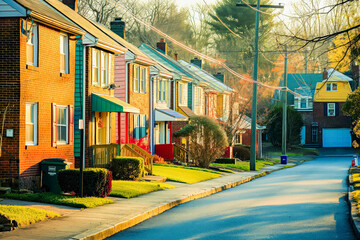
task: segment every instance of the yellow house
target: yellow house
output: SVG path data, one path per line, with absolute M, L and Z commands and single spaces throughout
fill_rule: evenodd
M 352 91 L 348 80 L 341 78 L 334 74 L 327 79 L 322 82 L 318 83 L 317 84 L 314 97 L 314 102 L 345 102 L 348 96 Z

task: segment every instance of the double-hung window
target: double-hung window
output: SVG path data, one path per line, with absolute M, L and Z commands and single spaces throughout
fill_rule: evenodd
M 101 80 L 101 87 L 105 87 L 108 86 L 108 82 L 109 72 L 108 74 L 109 69 L 108 64 L 109 66 L 109 54 L 105 52 L 101 51 L 101 72 L 100 76 Z
M 100 51 L 96 49 L 93 49 L 92 54 L 92 79 L 93 85 L 99 85 L 100 87 L 100 69 L 99 71 L 100 65 Z
M 183 86 L 180 82 L 179 84 L 179 105 L 182 105 L 183 103 Z
M 26 53 L 26 64 L 38 67 L 38 38 L 39 40 L 38 31 L 38 25 L 33 23 L 31 25 L 30 22 L 27 26 L 27 27 L 29 30 L 27 34 Z
M 327 103 L 327 116 L 335 116 L 336 114 L 336 104 L 334 103 Z
M 133 65 L 133 86 L 134 92 L 142 93 L 146 93 L 146 82 L 148 78 L 147 75 L 147 69 L 139 66 L 137 65 Z
M 202 95 L 202 91 L 201 87 L 196 87 L 197 95 L 196 104 L 197 106 L 201 106 Z
M 60 36 L 60 72 L 63 73 L 69 73 L 69 46 L 68 35 L 66 34 L 61 33 Z
M 111 59 L 111 55 L 108 53 L 97 49 L 93 49 L 92 54 L 92 84 L 101 87 L 106 87 L 110 85 L 110 79 Z
M 57 144 L 68 144 L 68 106 L 65 106 L 57 105 Z
M 305 98 L 301 98 L 300 101 L 300 108 L 302 109 L 306 109 L 307 107 L 307 99 Z
M 147 74 L 146 68 L 141 68 L 141 77 L 140 92 L 142 93 L 146 93 L 146 82 L 147 76 L 146 72 Z
M 27 103 L 26 106 L 26 135 L 25 133 L 26 139 L 26 145 L 37 145 L 37 135 L 38 115 L 38 104 L 36 103 Z
M 338 90 L 338 84 L 336 83 L 326 83 L 326 91 L 335 92 Z

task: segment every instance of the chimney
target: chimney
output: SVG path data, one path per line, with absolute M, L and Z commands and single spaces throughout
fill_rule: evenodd
M 62 0 L 62 3 L 66 5 L 72 9 L 77 12 L 78 10 L 78 1 L 76 0 Z
M 352 73 L 354 84 L 354 89 L 357 89 L 359 86 L 359 65 L 358 65 L 355 63 L 353 63 L 352 66 Z
M 327 68 L 324 68 L 323 75 L 323 80 L 326 80 L 328 77 L 328 73 L 326 69 Z
M 125 22 L 121 20 L 123 19 L 120 17 L 116 17 L 114 21 L 110 22 L 110 28 L 111 30 L 122 38 L 125 39 Z
M 161 51 L 165 54 L 167 54 L 167 44 L 163 38 L 161 38 L 159 42 L 157 44 L 157 49 Z
M 178 53 L 175 53 L 174 56 L 174 58 L 177 62 L 178 60 Z
M 224 83 L 224 74 L 223 74 L 219 72 L 213 75 L 213 76 L 217 78 L 217 79 L 223 83 Z
M 191 63 L 197 66 L 201 69 L 202 67 L 202 60 L 196 57 L 193 59 L 191 59 Z

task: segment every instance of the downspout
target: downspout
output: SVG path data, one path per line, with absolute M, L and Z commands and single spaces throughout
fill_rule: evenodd
M 129 95 L 128 97 L 129 85 L 128 83 L 129 79 L 129 64 L 133 63 L 137 60 L 135 58 L 131 60 L 126 62 L 126 67 L 125 71 L 126 75 L 126 84 L 125 82 L 126 87 L 125 98 L 125 102 L 129 103 Z
M 82 164 L 82 167 L 85 168 L 86 152 L 86 98 L 87 100 L 86 91 L 86 84 L 88 84 L 88 82 L 86 80 L 86 62 L 87 64 L 86 57 L 86 48 L 96 46 L 98 41 L 98 39 L 96 39 L 94 43 L 88 44 L 82 44 L 84 45 L 83 52 L 83 96 L 82 118 L 83 120 L 83 137 L 82 135 L 83 144 L 82 148 L 83 154 L 80 165 Z M 89 160 L 92 155 L 90 151 L 89 154 Z M 89 125 L 90 123 L 90 118 L 89 120 Z M 90 143 L 89 141 L 89 145 L 90 147 Z M 91 112 L 90 115 L 92 114 Z
M 155 153 L 154 132 L 155 123 L 154 116 L 154 96 L 153 94 L 154 78 L 160 76 L 160 74 L 149 74 L 150 78 L 149 95 L 149 129 L 150 147 L 150 152 L 153 156 Z

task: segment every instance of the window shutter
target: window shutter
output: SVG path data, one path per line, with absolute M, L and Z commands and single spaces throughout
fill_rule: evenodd
M 137 84 L 137 91 L 140 92 L 140 86 L 141 76 L 140 69 L 139 65 L 136 69 Z
M 108 82 L 107 84 L 109 87 L 112 82 L 111 79 L 111 75 L 112 65 L 111 54 L 108 54 L 109 58 L 108 64 L 107 68 L 108 66 Z
M 324 103 L 324 116 L 327 116 L 327 103 Z
M 146 92 L 146 84 L 147 74 L 147 70 L 145 67 L 143 70 L 143 90 L 145 94 Z
M 56 103 L 52 103 L 52 147 L 56 147 L 57 145 L 57 110 Z
M 335 103 L 335 116 L 339 116 L 339 103 Z
M 68 131 L 69 131 L 68 135 L 69 139 L 69 145 L 73 145 L 74 137 L 74 107 L 73 105 L 69 105 L 68 108 L 69 108 L 69 112 L 68 117 L 69 115 L 69 121 L 68 119 L 69 124 Z

